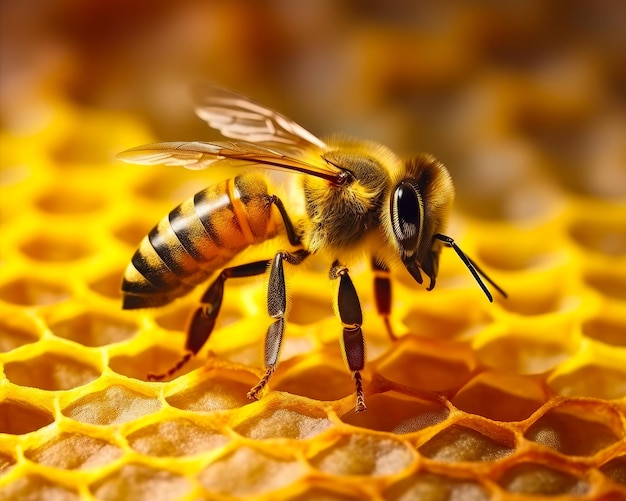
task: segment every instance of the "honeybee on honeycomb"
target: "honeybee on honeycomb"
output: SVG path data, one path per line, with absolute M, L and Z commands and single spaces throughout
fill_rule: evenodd
M 267 312 L 272 321 L 266 332 L 264 357 L 265 375 L 248 393 L 248 398 L 258 399 L 276 369 L 287 319 L 287 295 L 283 263 L 298 265 L 314 254 L 321 255 L 330 264 L 329 277 L 339 282 L 336 306 L 343 328 L 341 341 L 344 358 L 356 384 L 356 412 L 366 410 L 361 374 L 365 364 L 365 342 L 362 330 L 362 308 L 347 266 L 368 258 L 374 271 L 374 295 L 378 314 L 382 316 L 390 337 L 395 338 L 389 319 L 392 310 L 390 269 L 403 266 L 418 284 L 423 284 L 423 274 L 429 278 L 428 290 L 435 288 L 440 252 L 444 246 L 453 248 L 490 301 L 494 300 L 482 278 L 505 297 L 505 293 L 444 233 L 455 195 L 452 180 L 445 166 L 430 154 L 418 154 L 403 161 L 382 144 L 336 136 L 321 140 L 290 119 L 238 93 L 215 87 L 195 88 L 196 114 L 232 141 L 214 142 L 169 142 L 139 146 L 117 154 L 117 158 L 134 164 L 180 166 L 190 169 L 204 169 L 217 164 L 231 168 L 236 175 L 198 192 L 164 217 L 142 241 L 126 269 L 122 285 L 123 309 L 162 307 L 214 276 L 187 324 L 186 354 L 167 373 L 150 376 L 155 381 L 173 374 L 203 347 L 214 328 L 222 302 L 225 282 L 232 278 L 257 276 L 268 272 Z M 279 236 L 286 235 L 291 248 L 278 250 L 272 258 L 229 267 L 228 262 L 249 247 Z M 284 201 L 276 195 L 264 170 L 281 170 L 301 177 L 289 195 L 295 202 Z

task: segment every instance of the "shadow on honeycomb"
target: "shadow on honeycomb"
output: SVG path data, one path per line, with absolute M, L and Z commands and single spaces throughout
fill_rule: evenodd
M 392 344 L 373 310 L 372 274 L 364 269 L 353 274 L 364 307 L 368 357 L 364 380 L 368 412 L 354 413 L 354 385 L 343 362 L 339 345 L 340 323 L 332 311 L 332 288 L 315 264 L 290 276 L 291 310 L 280 365 L 264 398 L 252 403 L 245 395 L 261 374 L 265 325 L 262 281 L 229 281 L 221 317 L 207 347 L 174 377 L 159 383 L 147 381 L 147 374 L 167 370 L 183 353 L 185 321 L 201 290 L 161 310 L 121 311 L 119 281 L 137 243 L 173 205 L 206 185 L 206 179 L 173 169 L 130 168 L 110 160 L 117 151 L 154 140 L 140 121 L 121 113 L 85 110 L 58 98 L 25 130 L 1 132 L 0 269 L 0 499 L 256 500 L 260 501 L 443 500 L 626 499 L 626 204 L 594 193 L 619 189 L 593 175 L 603 165 L 625 166 L 623 143 L 611 140 L 625 119 L 617 114 L 601 126 L 590 119 L 583 92 L 561 85 L 571 72 L 593 81 L 595 64 L 570 67 L 567 59 L 554 71 L 517 79 L 487 72 L 478 90 L 462 93 L 459 112 L 428 125 L 474 147 L 465 166 L 501 165 L 513 185 L 519 160 L 543 166 L 562 186 L 544 192 L 542 176 L 523 185 L 522 195 L 504 190 L 492 199 L 488 193 L 499 189 L 487 171 L 485 185 L 470 190 L 459 171 L 459 209 L 452 220 L 453 234 L 510 295 L 489 305 L 455 255 L 443 254 L 437 289 L 428 293 L 401 275 L 394 280 L 393 328 L 401 337 Z M 524 65 L 528 40 L 515 44 L 488 21 L 471 16 L 457 20 L 447 41 L 437 42 L 428 71 L 408 53 L 401 35 L 361 33 L 356 40 L 370 51 L 366 66 L 384 67 L 370 88 L 400 96 L 415 84 L 441 102 L 460 77 L 448 60 L 477 57 L 463 41 L 472 29 L 516 55 L 516 64 Z M 376 47 L 400 48 L 417 81 Z M 602 162 L 589 171 L 580 167 L 602 147 Z M 375 2 L 369 2 L 362 16 L 375 14 Z M 428 126 L 417 131 L 430 141 Z M 425 103 L 399 103 L 421 109 Z

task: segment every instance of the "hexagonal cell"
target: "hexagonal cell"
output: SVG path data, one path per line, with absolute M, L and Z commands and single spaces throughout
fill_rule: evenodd
M 112 385 L 104 390 L 88 394 L 62 409 L 62 415 L 80 422 L 101 425 L 109 425 L 120 424 L 134 420 L 146 415 L 156 412 L 162 407 L 158 398 L 144 395 L 120 385 Z
M 89 282 L 90 289 L 102 296 L 113 299 L 121 299 L 121 284 L 124 271 L 123 269 L 116 269 L 96 279 Z
M 5 374 L 10 381 L 18 385 L 39 388 L 45 390 L 66 390 L 87 384 L 100 376 L 100 370 L 92 365 L 78 360 L 81 353 L 72 353 L 72 358 L 59 353 L 49 352 L 29 359 L 10 362 L 5 363 Z
M 301 440 L 313 438 L 331 427 L 332 423 L 323 411 L 311 408 L 296 411 L 291 409 L 267 407 L 264 411 L 258 412 L 233 428 L 236 432 L 248 438 L 259 440 L 275 438 L 297 439 Z
M 567 373 L 562 373 L 548 379 L 548 384 L 557 394 L 567 397 L 574 397 L 578 396 L 589 397 L 593 397 L 606 400 L 614 400 L 626 397 L 626 369 L 622 370 L 612 367 L 607 367 L 594 363 L 590 363 L 582 365 Z
M 299 481 L 306 473 L 306 466 L 293 459 L 277 458 L 244 446 L 225 456 L 221 457 L 209 465 L 198 474 L 198 480 L 209 494 L 222 494 L 238 497 L 258 495 L 276 490 Z
M 56 263 L 69 262 L 83 258 L 91 254 L 93 250 L 89 245 L 87 241 L 70 238 L 66 236 L 38 234 L 20 245 L 19 249 L 28 257 L 38 261 Z
M 614 458 L 610 460 L 600 467 L 600 471 L 614 482 L 621 484 L 626 485 L 626 455 L 622 455 Z
M 154 220 L 136 220 L 131 219 L 125 222 L 113 231 L 113 235 L 122 242 L 130 246 L 138 246 L 141 241 L 155 225 L 159 221 L 156 217 Z M 128 255 L 129 263 L 132 256 Z
M 11 399 L 6 399 L 0 402 L 0 433 L 4 433 L 16 435 L 20 435 L 32 432 L 44 427 L 54 422 L 54 417 L 49 411 L 35 406 L 30 403 Z
M 0 494 L 0 499 L 5 500 L 52 500 L 75 501 L 80 501 L 82 498 L 76 490 L 64 487 L 53 482 L 42 476 L 30 473 L 32 474 L 26 474 L 9 483 L 2 486 L 2 491 Z
M 122 466 L 118 469 L 110 473 L 104 478 L 90 485 L 90 491 L 97 499 L 105 501 L 109 500 L 114 501 L 121 499 L 132 499 L 138 501 L 167 501 L 180 499 L 191 490 L 190 482 L 184 477 L 166 470 L 154 468 L 150 466 L 129 463 Z
M 514 372 L 518 374 L 540 374 L 554 368 L 569 358 L 575 351 L 574 340 L 563 331 L 568 327 L 564 325 L 551 326 L 545 323 L 541 325 L 533 324 L 525 332 L 521 324 L 514 329 L 491 337 L 477 337 L 474 345 L 477 358 L 488 367 L 505 372 Z
M 506 252 L 503 251 L 501 234 L 497 233 L 497 240 L 493 240 L 493 235 L 479 241 L 476 253 L 476 262 L 496 270 L 513 271 L 519 271 L 543 268 L 559 260 L 559 250 L 554 243 L 537 238 L 537 229 L 533 227 L 532 231 L 525 231 L 517 229 L 514 235 L 508 234 L 506 240 Z
M 354 384 L 347 369 L 339 369 L 331 364 L 324 365 L 321 359 L 318 364 L 308 360 L 300 365 L 292 367 L 273 382 L 272 389 L 279 391 L 284 391 L 292 394 L 304 396 L 315 400 L 326 401 L 338 400 L 354 393 Z
M 144 381 L 148 381 L 148 375 L 153 374 L 162 374 L 166 373 L 180 361 L 185 353 L 177 352 L 157 346 L 151 346 L 145 350 L 136 354 L 130 355 L 120 355 L 112 356 L 109 363 L 109 367 L 116 373 Z M 162 379 L 162 381 L 169 381 L 188 373 L 204 365 L 204 359 L 197 357 L 192 357 L 189 361 L 173 374 Z
M 379 361 L 379 371 L 386 379 L 417 389 L 442 392 L 447 391 L 455 391 L 464 384 L 469 378 L 473 369 L 474 361 L 472 351 L 463 345 L 450 343 L 419 341 L 411 336 L 405 336 L 399 340 L 390 352 Z
M 468 308 L 462 311 L 457 311 L 453 313 L 442 311 L 429 311 L 419 306 L 416 306 L 408 309 L 406 314 L 402 317 L 402 323 L 407 326 L 414 335 L 441 339 L 442 338 L 453 338 L 461 336 L 485 324 L 487 319 L 482 309 L 476 308 Z
M 459 424 L 455 424 L 443 430 L 419 447 L 419 452 L 425 456 L 440 461 L 451 462 L 466 461 L 479 462 L 496 461 L 513 453 L 515 441 L 512 433 L 504 429 L 498 429 L 499 439 L 495 440 L 475 430 Z
M 536 421 L 532 425 L 526 432 L 524 436 L 528 439 L 552 448 L 564 454 L 579 456 L 590 456 L 620 440 L 623 435 L 623 431 L 620 424 L 620 416 L 610 407 L 602 402 L 567 402 L 549 410 Z
M 35 200 L 36 206 L 41 210 L 52 214 L 67 215 L 77 215 L 95 212 L 101 209 L 105 206 L 105 201 L 99 193 L 95 192 L 87 193 L 84 187 L 71 189 L 66 187 L 56 187 L 38 196 Z
M 18 312 L 4 313 L 0 320 L 0 352 L 7 352 L 24 345 L 32 343 L 39 339 L 39 328 L 33 319 Z
M 439 474 L 424 472 L 419 472 L 390 486 L 383 494 L 385 500 L 396 501 L 430 500 L 469 501 L 487 501 L 491 498 L 487 491 L 479 484 L 472 481 L 456 479 Z
M 28 277 L 23 277 L 15 279 L 0 286 L 0 299 L 9 303 L 27 306 L 42 306 L 60 303 L 71 297 L 69 289 L 64 286 L 44 280 Z
M 209 426 L 204 426 L 190 420 L 181 418 L 167 421 L 162 421 L 143 427 L 127 436 L 128 443 L 134 449 L 143 454 L 162 457 L 163 456 L 177 457 L 193 455 L 213 450 L 224 445 L 230 441 L 228 437 Z
M 611 318 L 605 314 L 601 316 L 585 321 L 582 326 L 582 332 L 584 336 L 610 345 L 626 347 L 626 322 L 616 318 Z
M 238 408 L 251 403 L 246 395 L 250 388 L 258 382 L 256 376 L 246 372 L 239 372 L 221 371 L 209 373 L 202 381 L 195 385 L 166 397 L 166 401 L 172 406 L 180 409 L 198 412 Z
M 626 300 L 626 277 L 617 273 L 617 270 L 613 269 L 613 270 L 587 272 L 584 276 L 585 283 L 595 290 L 609 298 L 622 301 Z
M 223 359 L 233 363 L 238 364 L 255 367 L 263 367 L 264 345 L 263 340 L 257 339 L 247 342 L 242 339 L 240 344 L 231 348 L 224 348 L 216 347 L 217 343 L 211 344 L 211 349 Z M 258 322 L 255 327 L 255 331 L 250 334 L 254 336 L 266 329 L 265 325 L 261 326 Z M 236 333 L 245 331 L 244 324 L 239 323 L 243 328 L 231 331 L 235 335 L 239 335 Z M 220 337 L 227 336 L 228 329 L 220 332 Z
M 189 318 L 194 311 L 198 306 L 199 304 L 185 303 L 183 304 L 178 304 L 172 309 L 169 308 L 163 312 L 157 310 L 154 317 L 155 323 L 162 328 L 173 331 L 185 332 Z M 220 309 L 220 318 L 222 313 Z
M 473 379 L 453 397 L 452 402 L 457 408 L 466 412 L 486 417 L 493 420 L 502 422 L 521 421 L 526 419 L 542 405 L 546 400 L 542 383 L 532 378 L 499 372 L 486 372 Z
M 413 450 L 405 443 L 398 440 L 373 435 L 354 434 L 343 437 L 331 446 L 311 458 L 310 463 L 316 468 L 327 474 L 336 475 L 365 475 L 371 477 L 377 477 L 397 474 L 411 465 L 416 458 Z
M 507 470 L 498 480 L 498 484 L 508 491 L 516 494 L 535 495 L 553 496 L 564 495 L 584 495 L 589 491 L 590 487 L 588 483 L 570 474 L 538 463 L 525 462 L 516 464 Z
M 512 272 L 525 272 L 514 280 L 507 283 L 503 280 L 496 280 L 508 293 L 508 298 L 504 298 L 497 293 L 493 296 L 499 306 L 510 312 L 527 316 L 547 313 L 558 310 L 563 308 L 563 285 L 561 281 L 554 279 L 559 270 L 567 261 L 567 257 L 560 248 L 555 248 L 555 243 L 536 238 L 537 229 L 533 229 L 531 233 L 520 232 L 506 237 L 506 252 L 502 252 L 503 236 L 497 233 L 497 240 L 493 240 L 494 236 L 483 235 L 477 251 L 478 256 L 477 261 L 481 266 L 486 265 L 494 268 Z M 526 290 L 533 290 L 533 294 L 526 294 Z M 492 241 L 485 240 L 484 236 Z
M 43 465 L 50 466 L 66 470 L 81 470 L 101 467 L 115 460 L 123 455 L 123 450 L 117 446 L 103 440 L 76 433 L 63 433 L 38 447 L 25 450 L 25 457 L 32 461 Z
M 494 299 L 500 307 L 509 312 L 525 316 L 532 316 L 541 315 L 564 310 L 571 307 L 578 299 L 566 297 L 561 289 L 563 283 L 558 280 L 553 275 L 548 276 L 544 274 L 532 283 L 525 284 L 521 290 L 511 290 L 511 286 L 507 291 L 509 297 L 503 298 L 495 295 Z M 533 290 L 532 294 L 524 293 L 528 290 Z
M 449 410 L 440 402 L 420 400 L 394 391 L 372 395 L 367 400 L 367 412 L 356 413 L 352 410 L 341 416 L 341 420 L 346 423 L 364 428 L 400 434 L 411 433 L 442 422 L 449 416 Z
M 606 255 L 621 256 L 626 255 L 626 233 L 623 222 L 615 221 L 609 221 L 604 217 L 593 219 L 579 219 L 571 222 L 569 228 L 569 234 L 576 243 L 588 250 L 600 253 Z
M 291 308 L 289 312 L 289 322 L 298 325 L 308 325 L 316 323 L 322 319 L 334 316 L 331 295 L 329 294 L 327 299 L 314 297 L 310 297 L 303 293 L 295 293 L 290 297 Z
M 198 302 L 183 302 L 163 311 L 157 310 L 154 317 L 155 322 L 161 327 L 168 330 L 185 332 L 189 318 L 198 306 Z M 234 323 L 245 316 L 235 305 L 223 304 L 218 316 L 215 329 L 216 331 L 220 328 Z
M 49 322 L 50 330 L 57 336 L 74 341 L 85 346 L 96 347 L 121 342 L 134 336 L 139 329 L 139 325 L 134 321 L 123 319 L 118 316 L 114 316 L 96 311 L 87 311 L 66 319 L 55 321 L 53 320 Z

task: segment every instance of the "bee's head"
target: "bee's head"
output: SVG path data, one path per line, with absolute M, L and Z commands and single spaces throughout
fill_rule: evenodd
M 391 235 L 396 244 L 403 264 L 419 284 L 423 282 L 421 270 L 430 278 L 429 291 L 435 285 L 442 242 L 434 237 L 445 227 L 454 198 L 454 189 L 447 169 L 431 155 L 423 154 L 407 160 L 404 171 L 392 190 L 389 202 Z
M 475 279 L 489 300 L 493 299 L 481 276 L 497 290 L 502 296 L 507 297 L 505 292 L 486 275 L 471 258 L 465 255 L 452 238 L 442 234 L 454 199 L 454 189 L 447 169 L 431 155 L 422 154 L 406 162 L 404 171 L 396 182 L 389 199 L 390 223 L 388 230 L 396 244 L 401 260 L 408 271 L 419 284 L 423 282 L 420 270 L 431 279 L 427 290 L 432 290 L 435 285 L 441 249 L 443 245 L 453 248 Z

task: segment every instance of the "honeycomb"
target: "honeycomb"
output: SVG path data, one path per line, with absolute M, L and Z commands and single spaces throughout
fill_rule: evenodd
M 464 245 L 507 290 L 510 297 L 489 305 L 455 256 L 444 252 L 437 290 L 427 293 L 400 275 L 394 282 L 393 324 L 401 339 L 392 344 L 373 308 L 372 273 L 364 268 L 352 271 L 364 307 L 369 359 L 364 376 L 368 411 L 354 413 L 354 387 L 342 360 L 338 339 L 341 327 L 331 308 L 332 290 L 321 262 L 290 274 L 292 308 L 281 363 L 265 397 L 254 403 L 245 394 L 261 375 L 265 315 L 262 280 L 229 281 L 219 326 L 202 352 L 178 375 L 167 382 L 147 382 L 147 373 L 167 370 L 183 352 L 185 319 L 201 291 L 168 307 L 141 312 L 121 310 L 119 286 L 123 270 L 136 245 L 163 212 L 208 182 L 205 178 L 169 168 L 130 168 L 108 159 L 127 144 L 140 144 L 151 139 L 141 123 L 122 114 L 88 111 L 57 102 L 48 122 L 26 137 L 3 133 L 1 282 L 0 287 L 0 499 L 257 499 L 261 500 L 382 499 L 521 499 L 527 496 L 559 496 L 563 499 L 624 499 L 626 495 L 626 266 L 626 208 L 597 200 L 569 198 L 541 224 L 523 228 L 456 215 L 454 224 Z M 267 256 L 267 248 L 251 251 Z
M 253 7 L 234 2 L 51 2 L 2 2 L 2 49 L 0 147 L 0 500 L 99 500 L 410 501 L 626 500 L 626 132 L 623 14 L 619 2 L 426 2 L 297 2 L 259 2 Z M 400 271 L 394 276 L 392 324 L 398 339 L 392 342 L 374 308 L 373 275 L 366 265 L 349 268 L 364 310 L 368 360 L 363 375 L 367 412 L 354 413 L 354 386 L 339 349 L 341 325 L 332 309 L 336 285 L 327 279 L 328 264 L 311 259 L 297 269 L 286 267 L 291 306 L 280 363 L 262 400 L 252 402 L 245 395 L 263 374 L 263 339 L 267 325 L 263 278 L 228 281 L 218 325 L 203 350 L 176 375 L 162 382 L 149 382 L 147 374 L 167 371 L 183 354 L 185 321 L 203 291 L 199 289 L 164 308 L 123 312 L 119 288 L 124 269 L 141 239 L 163 215 L 191 194 L 216 181 L 209 173 L 162 167 L 131 166 L 112 160 L 123 149 L 158 140 L 211 140 L 189 109 L 171 103 L 173 75 L 195 82 L 197 69 L 284 112 L 296 109 L 295 118 L 313 131 L 339 132 L 349 122 L 355 135 L 380 140 L 399 152 L 432 151 L 449 166 L 458 193 L 449 233 L 510 296 L 490 304 L 452 251 L 443 251 L 436 288 L 429 293 Z M 241 262 L 268 258 L 276 248 L 270 242 L 239 257 Z

